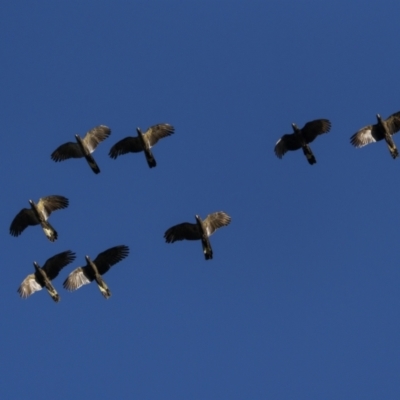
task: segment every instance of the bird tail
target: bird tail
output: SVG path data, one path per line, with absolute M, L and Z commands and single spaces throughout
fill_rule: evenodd
M 390 144 L 388 141 L 388 147 L 391 155 L 393 159 L 397 159 L 395 158 L 399 157 L 399 153 L 395 144 L 392 140 Z
M 147 162 L 150 168 L 156 167 L 156 161 L 150 149 L 149 150 L 145 150 L 145 154 Z
M 307 145 L 305 145 L 302 147 L 304 155 L 306 156 L 307 160 L 311 166 L 312 165 L 316 163 L 316 161 L 315 156 L 313 154 L 310 147 Z
M 96 174 L 100 173 L 100 170 L 96 162 L 93 157 L 89 154 L 90 155 L 86 155 L 85 157 L 90 167 L 93 171 Z
M 42 220 L 41 225 L 46 236 L 51 242 L 53 242 L 58 239 L 58 234 L 48 221 L 43 221 Z
M 55 302 L 59 302 L 60 301 L 60 297 L 56 290 L 55 289 L 51 284 L 47 284 L 46 287 L 47 290 L 50 295 Z
M 97 277 L 95 278 L 99 288 L 102 295 L 107 299 L 111 297 L 111 292 L 104 280 L 99 276 L 95 276 Z
M 209 260 L 213 258 L 213 251 L 210 242 L 208 238 L 202 238 L 202 242 L 203 252 L 206 260 Z

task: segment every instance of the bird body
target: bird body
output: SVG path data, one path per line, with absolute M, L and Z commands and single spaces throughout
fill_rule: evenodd
M 357 148 L 359 148 L 371 143 L 379 141 L 384 139 L 387 144 L 390 153 L 393 159 L 396 159 L 399 155 L 398 150 L 393 140 L 392 136 L 400 130 L 400 112 L 396 112 L 389 117 L 384 121 L 379 114 L 376 115 L 377 123 L 373 125 L 369 125 L 362 128 L 351 137 L 350 140 L 351 144 Z
M 57 232 L 48 221 L 48 219 L 52 211 L 67 208 L 69 204 L 69 200 L 65 197 L 57 195 L 51 195 L 39 199 L 38 203 L 36 204 L 31 200 L 29 200 L 31 208 L 23 208 L 14 218 L 10 226 L 10 234 L 13 236 L 19 236 L 28 226 L 32 226 L 40 224 L 47 238 L 53 242 L 59 237 Z
M 52 159 L 57 162 L 63 161 L 70 158 L 82 158 L 84 157 L 95 174 L 100 173 L 100 169 L 93 157 L 92 154 L 100 143 L 110 136 L 111 132 L 109 127 L 103 125 L 99 125 L 88 131 L 83 139 L 77 134 L 75 135 L 76 143 L 70 142 L 65 143 L 58 147 L 51 155 Z
M 22 298 L 26 298 L 35 292 L 41 290 L 44 286 L 52 298 L 55 302 L 59 302 L 61 298 L 52 284 L 51 281 L 57 277 L 62 268 L 63 268 L 75 259 L 75 253 L 68 250 L 52 257 L 47 260 L 43 267 L 40 267 L 36 260 L 33 264 L 35 269 L 35 273 L 28 275 L 18 288 L 18 292 Z
M 126 154 L 130 152 L 134 153 L 143 151 L 145 155 L 148 165 L 151 169 L 157 165 L 151 149 L 160 139 L 172 135 L 174 132 L 174 127 L 169 124 L 164 123 L 151 126 L 144 134 L 138 126 L 137 131 L 138 136 L 134 137 L 130 136 L 123 139 L 118 142 L 110 149 L 109 156 L 114 159 L 121 155 Z
M 110 268 L 112 266 L 125 258 L 129 253 L 129 247 L 124 245 L 119 245 L 111 248 L 101 253 L 92 261 L 89 256 L 85 256 L 86 265 L 82 267 L 79 267 L 72 272 L 70 274 L 63 284 L 64 288 L 70 291 L 76 290 L 82 286 L 90 283 L 94 280 L 97 284 L 102 295 L 107 299 L 111 296 L 111 292 L 102 277 Z
M 283 135 L 277 142 L 275 146 L 275 153 L 278 158 L 282 158 L 287 151 L 294 151 L 302 148 L 303 152 L 311 166 L 316 163 L 316 159 L 309 145 L 308 144 L 315 140 L 315 138 L 319 135 L 329 132 L 331 127 L 331 122 L 326 119 L 318 119 L 306 123 L 301 130 L 296 124 L 292 122 L 293 133 Z
M 199 215 L 195 215 L 196 223 L 185 222 L 174 226 L 170 228 L 165 232 L 164 237 L 167 243 L 171 243 L 182 240 L 201 240 L 204 255 L 206 260 L 213 259 L 213 253 L 209 237 L 219 228 L 228 225 L 231 221 L 231 217 L 224 212 L 221 211 L 210 214 L 203 220 L 201 219 Z

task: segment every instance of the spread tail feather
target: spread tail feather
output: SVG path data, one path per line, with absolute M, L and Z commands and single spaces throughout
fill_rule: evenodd
M 312 165 L 316 163 L 316 161 L 315 156 L 313 154 L 310 147 L 307 145 L 306 145 L 302 147 L 304 155 L 306 156 L 307 160 L 311 166 Z

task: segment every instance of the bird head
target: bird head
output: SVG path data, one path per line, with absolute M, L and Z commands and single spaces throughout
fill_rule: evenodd
M 383 121 L 382 120 L 381 116 L 379 115 L 381 114 L 376 114 L 376 117 L 378 121 L 379 122 Z
M 33 262 L 33 263 L 35 270 L 38 270 L 40 267 L 36 261 Z
M 141 129 L 138 127 L 136 129 L 138 134 L 141 135 L 142 133 Z
M 298 126 L 294 123 L 291 124 L 294 131 L 295 132 L 299 130 Z

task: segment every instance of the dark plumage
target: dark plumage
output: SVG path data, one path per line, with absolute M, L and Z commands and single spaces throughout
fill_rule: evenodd
M 50 224 L 47 220 L 52 212 L 56 210 L 67 208 L 69 204 L 69 200 L 63 196 L 53 195 L 40 198 L 36 205 L 31 199 L 29 202 L 31 207 L 30 209 L 24 208 L 15 216 L 10 226 L 10 234 L 13 236 L 19 236 L 28 226 L 41 225 L 46 236 L 49 240 L 53 242 L 57 239 L 58 235 L 54 228 Z
M 147 162 L 150 168 L 155 167 L 156 165 L 156 161 L 150 149 L 162 138 L 172 135 L 174 132 L 174 127 L 168 124 L 158 124 L 153 126 L 152 126 L 143 134 L 139 127 L 137 130 L 138 136 L 134 137 L 127 137 L 118 142 L 110 149 L 109 156 L 114 159 L 121 155 L 131 152 L 134 153 L 144 151 Z
M 51 282 L 51 281 L 57 277 L 62 268 L 71 263 L 76 258 L 75 253 L 68 250 L 52 257 L 47 260 L 43 267 L 40 267 L 35 261 L 34 263 L 35 273 L 28 275 L 21 284 L 17 291 L 22 298 L 27 298 L 35 292 L 40 290 L 45 287 L 55 302 L 59 302 L 60 297 Z
M 99 143 L 105 140 L 111 134 L 111 130 L 107 126 L 101 125 L 89 130 L 83 139 L 77 134 L 75 135 L 76 143 L 72 142 L 68 142 L 60 146 L 51 154 L 51 158 L 56 162 L 63 161 L 70 158 L 80 158 L 84 157 L 95 174 L 100 173 L 100 170 L 96 162 L 91 154 L 95 150 Z
M 206 260 L 213 259 L 213 253 L 209 238 L 218 228 L 228 225 L 231 221 L 231 217 L 224 212 L 221 211 L 210 214 L 203 220 L 197 215 L 195 216 L 196 220 L 196 224 L 186 222 L 174 226 L 170 228 L 165 232 L 164 237 L 167 243 L 172 243 L 181 240 L 201 240 L 204 255 Z
M 377 123 L 373 125 L 369 125 L 361 129 L 351 137 L 350 141 L 352 145 L 358 148 L 362 147 L 370 143 L 376 142 L 385 139 L 392 157 L 394 159 L 398 157 L 399 153 L 394 142 L 392 138 L 393 135 L 400 130 L 400 112 L 398 112 L 393 114 L 384 121 L 379 114 L 376 115 L 377 119 Z
M 102 277 L 111 267 L 129 255 L 129 247 L 124 245 L 119 245 L 111 248 L 101 253 L 92 261 L 89 256 L 85 256 L 86 262 L 86 266 L 82 267 L 79 267 L 73 271 L 63 283 L 64 288 L 70 291 L 76 290 L 82 286 L 90 283 L 95 280 L 103 296 L 107 299 L 111 296 L 111 292 Z
M 313 121 L 307 122 L 302 129 L 299 129 L 296 124 L 292 124 L 294 134 L 285 134 L 279 139 L 275 146 L 275 153 L 279 159 L 288 151 L 293 151 L 302 148 L 305 155 L 310 165 L 317 163 L 316 160 L 308 144 L 312 142 L 317 136 L 330 131 L 331 125 L 330 121 L 326 119 L 319 119 Z

